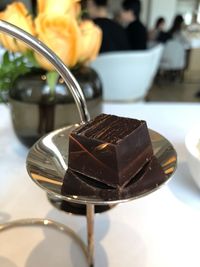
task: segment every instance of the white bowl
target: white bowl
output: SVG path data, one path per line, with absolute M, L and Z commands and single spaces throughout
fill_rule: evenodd
M 190 171 L 195 182 L 200 189 L 200 125 L 198 125 L 191 129 L 187 135 L 186 136 L 185 140 L 185 144 L 187 151 L 187 160 L 189 167 Z

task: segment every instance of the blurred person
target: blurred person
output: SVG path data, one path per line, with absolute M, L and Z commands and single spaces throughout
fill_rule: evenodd
M 189 42 L 185 35 L 183 30 L 184 26 L 184 20 L 182 16 L 183 15 L 177 15 L 174 20 L 173 24 L 170 30 L 169 29 L 169 34 L 172 40 L 173 39 L 178 41 L 184 45 L 187 50 L 190 46 Z
M 166 21 L 165 23 L 165 19 L 163 17 L 159 17 L 156 21 L 154 29 L 149 32 L 149 40 L 152 41 L 158 41 L 160 35 L 164 33 L 165 31 L 164 32 Z
M 127 25 L 126 30 L 129 42 L 130 42 L 131 48 L 133 50 L 145 50 L 147 47 L 147 31 L 144 25 L 141 23 L 140 18 L 141 4 L 139 0 L 124 0 L 122 3 L 122 18 L 125 24 Z
M 165 43 L 169 40 L 175 40 L 182 44 L 186 50 L 190 48 L 190 44 L 189 41 L 184 33 L 183 28 L 184 30 L 184 20 L 182 16 L 183 15 L 177 15 L 174 19 L 171 29 L 166 33 L 160 34 L 159 38 L 158 36 L 159 41 Z
M 163 34 L 159 37 L 162 42 L 166 43 L 167 51 L 167 56 L 171 57 L 173 59 L 168 62 L 172 61 L 179 66 L 183 66 L 181 67 L 177 67 L 178 69 L 174 71 L 174 66 L 172 71 L 171 72 L 171 79 L 174 80 L 178 77 L 182 82 L 184 78 L 184 71 L 188 68 L 190 55 L 190 43 L 186 36 L 184 32 L 184 20 L 182 16 L 183 15 L 177 15 L 174 19 L 172 26 L 168 32 Z M 172 41 L 171 43 L 169 42 Z
M 87 4 L 87 8 L 90 18 L 92 18 L 95 24 L 97 25 L 101 28 L 103 33 L 102 44 L 100 49 L 100 53 L 105 52 L 130 50 L 130 47 L 126 33 L 122 26 L 120 25 L 116 22 L 111 19 L 110 19 L 108 10 L 107 6 L 108 2 L 107 0 L 88 0 Z

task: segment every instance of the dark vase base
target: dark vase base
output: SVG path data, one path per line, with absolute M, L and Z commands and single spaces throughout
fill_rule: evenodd
M 13 127 L 18 138 L 25 146 L 30 147 L 42 136 L 56 129 L 60 128 L 80 122 L 80 117 L 72 95 L 68 87 L 64 83 L 60 77 L 54 90 L 53 95 L 46 81 L 46 71 L 37 69 L 25 75 L 19 77 L 9 92 L 9 98 Z M 73 73 L 80 85 L 87 102 L 87 106 L 92 119 L 102 112 L 102 85 L 98 75 L 94 70 L 86 66 L 82 66 L 73 71 Z
M 65 212 L 76 215 L 80 215 L 85 216 L 86 214 L 86 205 L 81 204 L 77 204 L 66 201 L 61 200 L 51 195 L 47 194 L 48 199 L 51 204 L 58 209 Z M 95 213 L 101 213 L 109 211 L 109 210 L 114 208 L 117 205 L 101 205 L 103 206 L 98 205 L 98 207 L 96 204 L 95 209 Z
M 19 134 L 16 134 L 21 143 L 27 147 L 28 148 L 30 148 L 33 144 L 37 142 L 40 137 L 38 136 L 23 136 Z

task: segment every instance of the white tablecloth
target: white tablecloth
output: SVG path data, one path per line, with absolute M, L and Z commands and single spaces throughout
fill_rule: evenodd
M 199 245 L 200 241 L 200 192 L 194 184 L 187 167 L 185 156 L 184 137 L 190 126 L 200 122 L 200 104 L 146 104 L 114 105 L 106 104 L 104 108 L 105 112 L 147 120 L 149 127 L 161 133 L 173 143 L 178 153 L 179 159 L 178 169 L 171 182 L 156 192 L 148 196 L 126 204 L 121 205 L 106 213 L 96 216 L 95 227 L 96 267 L 186 267 L 190 266 L 195 267 L 200 267 Z M 13 132 L 7 107 L 0 105 L 0 222 L 15 219 L 37 217 L 53 219 L 68 225 L 78 233 L 86 240 L 86 226 L 84 217 L 66 214 L 55 209 L 48 202 L 44 192 L 33 183 L 28 176 L 25 167 L 25 162 L 27 151 L 18 141 Z M 53 230 L 37 228 L 21 228 L 16 230 L 12 230 L 0 234 L 0 267 L 54 267 L 87 266 L 84 257 L 76 245 L 67 237 Z

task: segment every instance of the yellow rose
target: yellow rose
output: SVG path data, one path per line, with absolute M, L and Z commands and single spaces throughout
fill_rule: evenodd
M 70 15 L 76 18 L 78 18 L 81 13 L 81 3 L 80 5 L 79 1 L 75 1 L 71 8 L 71 10 L 67 13 Z
M 37 38 L 43 42 L 59 56 L 68 67 L 72 67 L 77 63 L 79 52 L 79 48 L 78 41 L 80 38 L 80 31 L 76 20 L 71 17 L 67 15 L 54 15 L 52 14 L 48 16 L 47 14 L 40 14 L 35 21 Z M 39 55 L 36 54 L 36 58 L 39 64 L 44 68 L 48 70 L 55 69 L 49 62 Z
M 96 58 L 100 48 L 102 40 L 102 33 L 101 29 L 97 26 L 91 21 L 89 20 L 87 20 L 80 23 L 81 36 L 80 45 L 81 45 L 79 57 L 80 61 L 90 61 Z
M 78 2 L 80 2 L 80 0 L 59 0 L 59 4 L 57 0 L 38 0 L 38 10 L 39 14 L 45 13 L 48 14 L 56 14 L 63 15 L 65 14 L 74 15 L 76 16 L 78 11 L 80 11 L 79 6 L 80 6 Z
M 34 35 L 34 29 L 33 22 L 31 17 L 28 13 L 28 11 L 23 3 L 19 2 L 15 2 L 9 5 L 8 5 L 5 11 L 1 12 L 0 18 L 5 21 L 9 22 L 21 28 L 27 32 L 33 35 Z M 1 33 L 0 36 L 0 41 L 5 48 L 13 52 L 25 52 L 28 48 L 24 43 L 11 37 L 10 37 L 6 34 Z

